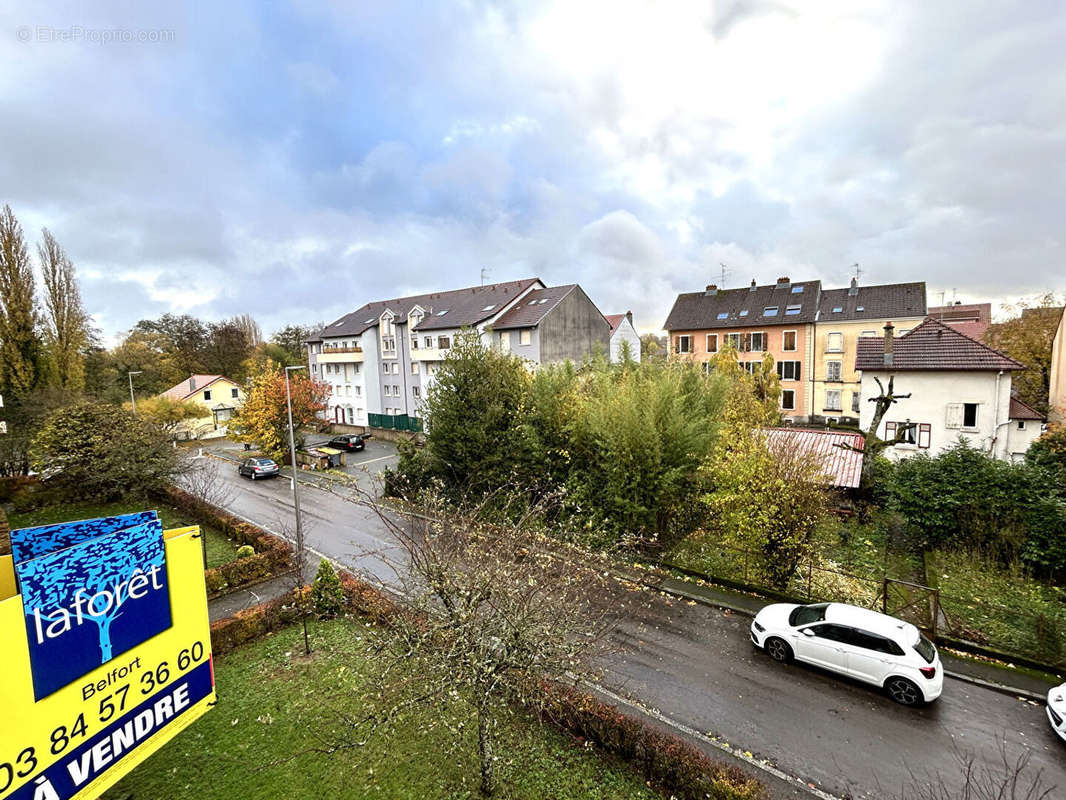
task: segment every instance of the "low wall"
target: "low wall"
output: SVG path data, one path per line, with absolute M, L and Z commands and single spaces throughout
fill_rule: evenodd
M 374 438 L 387 441 L 399 442 L 404 441 L 424 441 L 424 435 L 403 431 L 365 426 L 344 424 L 345 423 L 330 423 L 330 435 L 349 434 L 360 434 L 369 433 Z

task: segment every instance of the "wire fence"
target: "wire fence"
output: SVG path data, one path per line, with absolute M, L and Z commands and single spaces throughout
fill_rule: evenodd
M 1058 668 L 1066 667 L 1066 603 L 1059 609 L 1036 611 L 1000 604 L 984 598 L 947 595 L 937 588 L 882 571 L 878 574 L 861 574 L 829 565 L 817 554 L 808 554 L 801 559 L 788 581 L 782 584 L 771 579 L 761 553 L 739 547 L 719 544 L 702 550 L 697 559 L 661 564 L 664 568 L 678 570 L 710 582 L 732 584 L 808 602 L 843 602 L 876 610 L 907 620 L 935 638 L 962 640 L 1008 656 Z

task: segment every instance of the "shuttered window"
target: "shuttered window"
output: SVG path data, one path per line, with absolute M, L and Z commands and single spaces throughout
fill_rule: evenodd
M 959 403 L 949 403 L 946 407 L 946 417 L 945 426 L 949 429 L 957 429 L 962 428 L 963 404 Z
M 918 429 L 918 447 L 922 449 L 927 449 L 930 447 L 931 437 L 931 424 L 927 423 L 920 423 Z

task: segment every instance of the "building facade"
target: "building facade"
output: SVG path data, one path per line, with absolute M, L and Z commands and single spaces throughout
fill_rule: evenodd
M 881 338 L 860 337 L 855 366 L 862 376 L 860 427 L 868 432 L 876 409 L 872 400 L 880 394 L 877 379 L 887 389 L 889 378 L 893 379 L 893 393 L 901 397 L 887 412 L 875 434 L 888 440 L 903 432 L 906 440 L 885 452 L 893 461 L 923 452 L 934 456 L 955 444 L 960 438 L 998 459 L 1022 458 L 1032 440 L 1039 436 L 1039 425 L 1026 418 L 1033 411 L 1011 399 L 1011 374 L 1024 368 L 1022 364 L 930 317 L 901 337 L 895 337 L 893 325 L 887 324 Z
M 606 315 L 607 320 L 611 326 L 609 359 L 611 363 L 621 363 L 624 342 L 628 348 L 629 359 L 638 363 L 641 361 L 641 340 L 633 324 L 631 310 L 624 314 Z
M 175 401 L 195 403 L 203 408 L 202 417 L 185 420 L 177 426 L 174 432 L 177 438 L 186 439 L 210 438 L 224 436 L 227 431 L 227 424 L 235 412 L 245 401 L 245 390 L 236 382 L 222 375 L 195 374 L 159 395 Z
M 1049 421 L 1058 424 L 1066 424 L 1066 309 L 1063 309 L 1053 341 L 1052 357 L 1050 372 L 1049 410 L 1048 417 Z
M 984 342 L 984 336 L 991 322 L 991 303 L 964 304 L 960 301 L 956 301 L 950 305 L 932 306 L 928 308 L 928 316 L 946 324 L 974 339 Z
M 371 302 L 331 323 L 306 342 L 310 375 L 332 387 L 326 414 L 331 421 L 364 426 L 372 424 L 371 415 L 421 417 L 421 406 L 436 372 L 462 330 L 475 331 L 485 342 L 527 360 L 533 365 L 569 360 L 579 361 L 598 349 L 607 351 L 610 325 L 578 284 L 548 288 L 538 278 L 529 279 Z

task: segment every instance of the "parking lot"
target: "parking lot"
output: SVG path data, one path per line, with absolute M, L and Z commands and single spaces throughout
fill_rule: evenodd
M 398 462 L 397 448 L 394 442 L 372 438 L 366 442 L 365 450 L 358 452 L 350 452 L 346 454 L 346 464 L 342 470 L 354 476 L 368 474 L 374 478 L 387 467 L 395 468 Z M 305 447 L 311 447 L 327 445 L 331 437 L 320 434 L 311 434 L 305 441 Z

